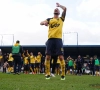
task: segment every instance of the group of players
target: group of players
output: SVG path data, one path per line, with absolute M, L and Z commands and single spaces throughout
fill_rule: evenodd
M 39 51 L 37 56 L 33 55 L 32 51 L 30 54 L 27 49 L 22 55 L 21 60 L 21 68 L 22 68 L 20 72 L 23 72 L 25 74 L 36 74 L 45 73 L 45 77 L 47 75 L 47 71 L 46 64 L 45 65 L 46 61 L 44 56 L 42 56 L 42 55 Z M 51 73 L 51 74 L 54 78 L 55 74 L 57 75 L 60 75 L 61 73 L 61 63 L 59 59 L 59 57 L 55 56 L 53 56 L 50 61 L 51 61 L 50 63 Z M 4 62 L 3 67 L 3 72 L 6 73 L 6 72 L 9 73 L 13 73 L 14 71 L 14 59 L 12 55 L 12 53 L 10 53 L 9 55 L 8 53 L 7 60 Z M 71 57 L 68 57 L 67 60 L 68 64 L 67 62 L 69 69 L 72 69 L 73 71 L 73 67 L 74 69 L 76 65 Z M 3 56 L 0 55 L 0 56 L 3 60 Z M 66 72 L 68 69 L 67 67 L 67 69 Z M 55 61 L 57 62 L 54 62 Z
M 22 60 L 21 67 L 22 68 L 20 72 L 23 72 L 25 74 L 39 74 L 41 73 L 45 74 L 46 77 L 47 75 L 46 60 L 44 56 L 42 56 L 42 55 L 39 51 L 37 56 L 33 55 L 32 51 L 30 54 L 27 49 L 22 55 L 21 62 Z M 77 59 L 73 60 L 75 59 L 73 59 L 69 56 L 65 61 L 65 65 L 66 69 L 65 70 L 65 74 L 74 74 L 79 75 L 80 73 L 80 75 L 84 74 L 84 62 L 83 58 L 81 58 L 80 54 Z M 62 71 L 61 65 L 61 61 L 60 61 L 59 57 L 55 56 L 52 56 L 50 62 L 51 60 L 50 65 L 51 70 L 50 72 L 51 76 L 55 77 L 55 75 L 60 75 Z M 100 66 L 100 60 L 96 57 L 98 56 L 94 56 L 94 59 L 91 57 L 89 61 L 87 63 L 88 66 L 90 71 L 91 71 L 90 73 L 91 75 L 95 75 L 99 76 Z M 3 71 L 5 74 L 7 70 L 7 73 L 13 73 L 14 71 L 14 58 L 13 58 L 11 53 L 9 54 L 7 54 L 5 63 L 3 65 Z M 6 58 L 2 55 L 0 55 L 0 60 L 3 59 L 4 59 Z M 83 68 L 83 72 L 82 70 Z
M 34 56 L 32 52 L 31 52 L 29 55 L 28 50 L 27 50 L 25 51 L 24 52 L 22 55 L 20 64 L 21 68 L 24 68 L 23 71 L 25 74 L 29 74 L 27 73 L 32 72 L 32 74 L 39 73 L 40 73 L 40 71 L 41 59 L 42 55 L 39 51 L 37 56 Z M 8 73 L 10 73 L 14 71 L 14 59 L 12 55 L 12 53 L 10 53 L 7 57 L 7 59 L 5 63 L 3 65 L 3 72 L 6 72 L 6 68 L 8 71 Z M 2 58 L 3 58 L 3 57 L 2 56 Z M 21 72 L 21 71 L 20 70 L 20 72 Z
M 23 71 L 24 74 L 36 74 L 45 73 L 46 75 L 45 61 L 45 57 L 43 56 L 42 55 L 39 51 L 37 56 L 33 55 L 32 51 L 30 54 L 27 49 L 26 51 L 24 51 L 23 55 L 22 53 L 21 62 L 21 68 L 22 68 L 20 72 Z M 14 59 L 12 55 L 12 53 L 10 53 L 10 55 L 9 53 L 7 57 L 6 55 L 7 59 L 4 63 L 3 66 L 3 72 L 11 73 L 14 72 Z M 53 70 L 57 72 L 55 73 L 59 75 L 60 73 L 60 61 L 58 57 L 56 64 L 56 68 L 57 69 Z M 52 58 L 51 63 L 51 68 L 53 64 L 53 62 L 54 61 Z M 0 55 L 0 56 L 3 61 L 3 56 Z

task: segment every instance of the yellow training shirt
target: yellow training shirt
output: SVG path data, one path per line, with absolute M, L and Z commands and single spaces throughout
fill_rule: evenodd
M 36 59 L 37 61 L 37 63 L 41 63 L 41 59 L 42 55 L 37 55 Z
M 29 62 L 28 57 L 25 57 L 24 60 L 24 64 L 29 64 Z
M 0 58 L 1 59 L 4 57 L 1 55 Z
M 8 62 L 9 61 L 13 61 L 14 59 L 12 56 L 12 54 L 9 54 Z
M 0 59 L 4 58 L 2 57 L 4 56 L 0 55 Z
M 57 63 L 60 64 L 60 60 L 58 58 Z
M 9 57 L 8 61 L 13 61 L 14 60 L 13 57 Z
M 53 60 L 54 62 L 53 58 L 51 62 L 53 65 Z
M 53 38 L 57 38 L 62 39 L 62 30 L 64 19 L 63 20 L 61 16 L 60 18 L 55 19 L 57 18 L 49 18 L 47 19 L 49 26 L 48 35 L 48 39 Z
M 32 56 L 30 56 L 30 63 L 35 63 L 35 58 L 32 54 Z

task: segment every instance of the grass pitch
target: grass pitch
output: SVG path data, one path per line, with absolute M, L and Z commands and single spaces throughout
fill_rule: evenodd
M 80 76 L 70 75 L 66 75 L 66 79 L 65 81 L 61 81 L 60 78 L 60 76 L 53 77 L 52 76 L 50 80 L 46 80 L 43 74 L 37 75 L 29 75 L 29 74 L 27 75 L 23 74 L 19 75 L 7 74 L 0 73 L 0 90 L 100 90 L 100 77 L 86 75 Z

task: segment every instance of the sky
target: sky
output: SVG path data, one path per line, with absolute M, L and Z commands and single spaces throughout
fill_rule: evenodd
M 77 45 L 77 35 L 78 33 L 78 45 L 99 45 L 100 43 L 100 4 L 100 0 L 0 0 L 0 45 L 12 45 L 13 43 L 13 33 L 14 35 L 14 43 L 16 40 L 20 40 L 21 44 L 24 45 L 44 45 L 48 38 L 48 27 L 42 26 L 40 26 L 40 22 L 48 18 L 53 17 L 53 11 L 56 7 L 56 2 L 60 3 L 62 5 L 66 6 L 67 8 L 66 18 L 64 24 L 63 29 L 64 37 L 64 45 Z M 60 8 L 61 12 L 63 11 Z M 75 31 L 76 33 L 74 33 Z

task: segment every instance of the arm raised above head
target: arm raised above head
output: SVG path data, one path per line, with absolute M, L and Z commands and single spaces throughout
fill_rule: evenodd
M 63 11 L 61 17 L 63 20 L 64 22 L 65 18 L 67 9 L 65 6 L 61 5 L 58 3 L 56 3 L 57 7 L 59 7 L 63 9 Z

